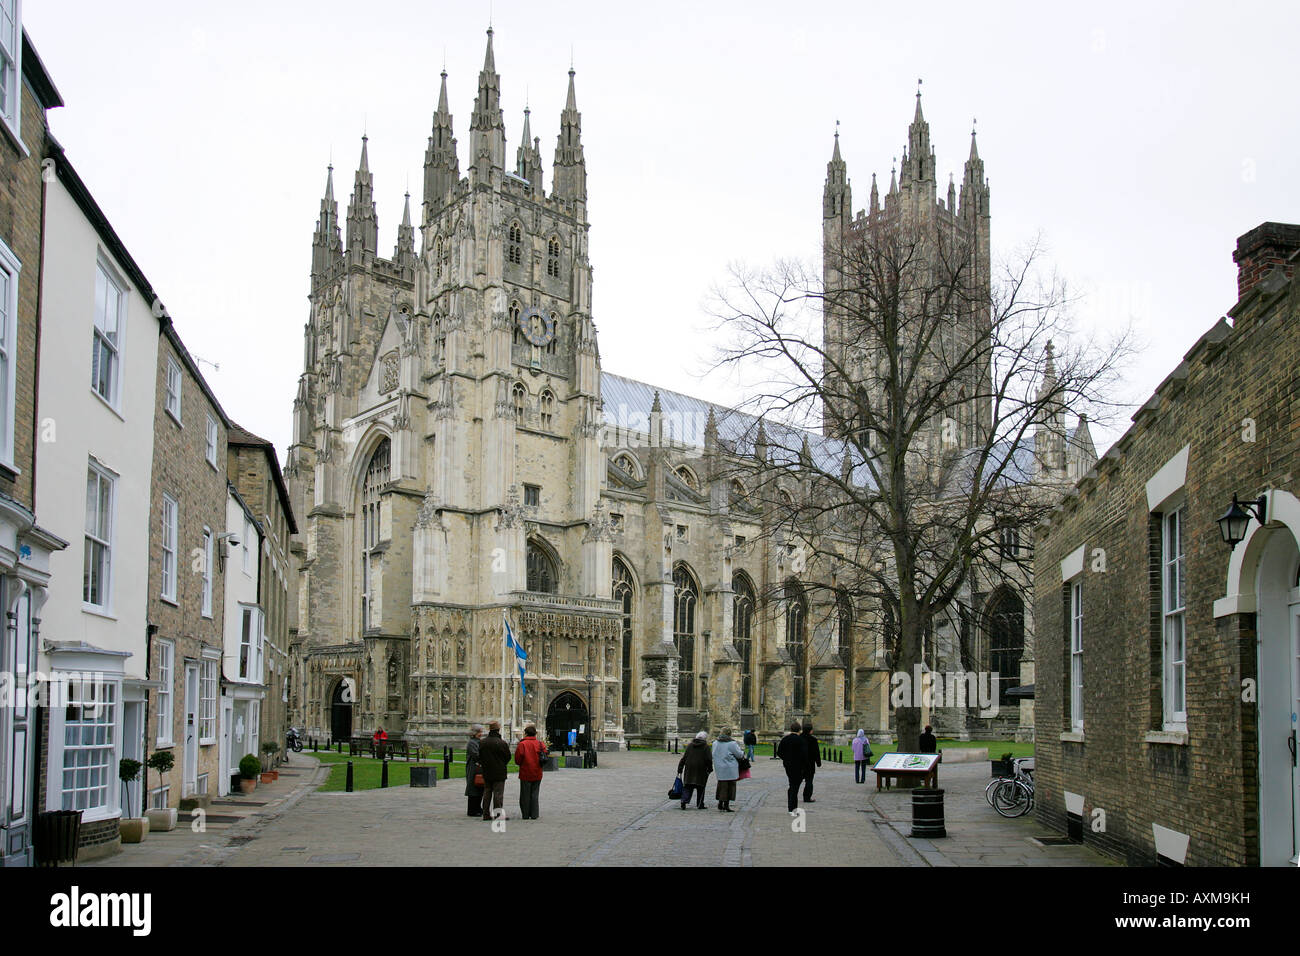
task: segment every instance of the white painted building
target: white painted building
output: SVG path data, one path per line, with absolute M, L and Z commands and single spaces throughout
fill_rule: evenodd
M 263 663 L 265 626 L 263 609 L 259 601 L 259 573 L 262 544 L 261 531 L 253 512 L 233 486 L 228 485 L 226 531 L 218 536 L 216 552 L 225 583 L 224 642 L 222 661 L 222 694 L 220 706 L 221 761 L 218 790 L 222 796 L 229 792 L 232 774 L 237 773 L 240 760 L 248 753 L 261 758 L 259 730 L 262 704 L 266 693 Z
M 52 678 L 43 809 L 82 809 L 82 847 L 93 848 L 102 829 L 105 842 L 115 842 L 123 795 L 117 767 L 122 757 L 141 759 L 147 688 L 146 644 L 150 489 L 159 322 L 154 313 L 154 293 L 73 168 L 57 152 L 46 196 L 39 407 L 51 435 L 37 447 L 36 491 L 47 529 L 70 544 L 50 557 L 50 587 L 44 610 L 38 669 Z M 142 812 L 138 781 L 130 796 L 133 814 Z

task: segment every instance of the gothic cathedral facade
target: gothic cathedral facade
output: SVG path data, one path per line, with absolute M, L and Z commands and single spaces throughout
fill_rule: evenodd
M 433 744 L 459 740 L 472 722 L 535 723 L 554 739 L 577 730 L 580 742 L 609 747 L 728 727 L 775 735 L 792 716 L 811 720 L 829 736 L 889 732 L 888 677 L 879 621 L 826 587 L 804 587 L 809 574 L 768 526 L 768 511 L 724 460 L 766 460 L 763 425 L 728 409 L 602 371 L 592 308 L 586 173 L 572 69 L 548 189 L 527 109 L 513 168 L 509 168 L 491 29 L 470 125 L 469 168 L 461 174 L 444 73 L 425 158 L 418 252 L 409 196 L 393 256 L 382 259 L 365 138 L 345 219 L 340 222 L 331 167 L 313 241 L 310 305 L 286 476 L 302 530 L 294 545 L 298 569 L 296 635 L 291 638 L 290 719 L 310 735 L 343 739 L 384 729 L 392 736 Z M 838 141 L 828 180 L 825 221 L 851 223 Z M 927 127 L 910 160 L 917 183 L 934 176 Z M 526 654 L 524 681 L 503 633 L 506 620 Z M 973 221 L 987 242 L 987 189 L 978 166 L 984 218 Z M 794 474 L 781 495 L 804 492 Z

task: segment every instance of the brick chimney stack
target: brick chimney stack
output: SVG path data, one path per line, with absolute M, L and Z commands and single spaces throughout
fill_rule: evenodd
M 1276 269 L 1286 280 L 1292 277 L 1297 257 L 1295 253 L 1300 252 L 1300 225 L 1270 222 L 1266 222 L 1239 237 L 1233 257 L 1239 268 L 1238 281 L 1239 300 Z

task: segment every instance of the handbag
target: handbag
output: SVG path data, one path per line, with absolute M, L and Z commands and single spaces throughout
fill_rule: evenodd
M 745 773 L 751 769 L 751 764 L 749 760 L 743 757 L 739 757 L 737 760 L 738 769 L 742 772 L 742 778 L 746 778 L 749 774 Z
M 738 779 L 751 779 L 751 771 L 748 766 L 744 766 L 740 771 Z
M 668 794 L 669 798 L 674 799 L 681 799 L 683 792 L 683 782 L 681 774 L 677 775 L 671 788 Z
M 473 785 L 480 788 L 485 786 L 485 780 L 482 773 L 476 773 L 473 779 Z

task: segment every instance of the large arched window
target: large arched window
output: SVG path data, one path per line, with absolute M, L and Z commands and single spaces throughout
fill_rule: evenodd
M 687 467 L 683 465 L 678 467 L 675 471 L 676 476 L 685 484 L 693 490 L 698 490 L 698 482 L 693 472 Z
M 845 667 L 843 700 L 846 713 L 852 711 L 852 695 L 854 675 L 854 656 L 855 647 L 853 635 L 853 613 L 851 601 L 843 590 L 837 590 L 836 595 L 837 629 L 838 650 Z
M 755 603 L 754 591 L 748 575 L 738 572 L 732 579 L 733 601 L 732 634 L 732 643 L 742 659 L 742 685 L 741 704 L 742 710 L 753 710 L 753 658 L 752 625 Z
M 699 588 L 690 572 L 683 566 L 678 566 L 673 572 L 674 594 L 674 640 L 679 655 L 678 708 L 693 708 L 695 704 L 695 618 L 699 595 Z
M 632 628 L 635 588 L 631 572 L 621 559 L 616 556 L 613 560 L 612 578 L 613 584 L 613 598 L 619 604 L 621 611 L 622 669 L 622 702 L 624 708 L 630 708 L 632 704 L 633 633 Z
M 516 264 L 522 263 L 522 226 L 517 222 L 512 222 L 509 227 L 506 254 L 506 262 Z
M 533 542 L 529 542 L 527 546 L 526 567 L 526 589 L 529 591 L 547 593 L 558 593 L 558 577 L 554 563 L 545 549 Z
M 359 512 L 360 523 L 361 625 L 363 631 L 371 627 L 372 610 L 371 606 L 372 586 L 372 551 L 379 543 L 381 516 L 380 489 L 390 481 L 390 440 L 384 437 L 373 453 L 367 467 L 363 482 L 361 505 Z
M 1024 608 L 1022 599 L 1011 590 L 1004 588 L 998 591 L 990 605 L 988 622 L 989 640 L 989 652 L 988 669 L 999 675 L 999 704 L 1007 704 L 1015 702 L 1006 695 L 1011 689 L 1019 685 L 1020 661 L 1024 654 Z
M 807 603 L 801 586 L 797 582 L 791 581 L 785 585 L 785 622 L 786 648 L 794 664 L 793 693 L 793 710 L 802 712 L 807 706 L 807 684 L 808 662 L 806 633 Z

